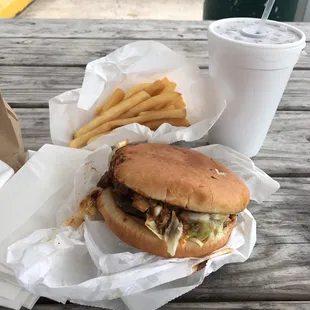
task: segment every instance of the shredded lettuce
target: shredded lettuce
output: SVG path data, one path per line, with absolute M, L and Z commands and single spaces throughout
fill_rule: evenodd
M 228 215 L 224 214 L 215 214 L 203 213 L 187 211 L 182 211 L 180 215 L 179 216 L 180 218 L 185 220 L 188 222 L 198 222 L 207 223 L 211 220 L 222 221 L 224 222 L 227 219 Z
M 202 242 L 197 238 L 190 238 L 189 240 L 194 242 L 197 243 L 201 248 L 203 246 L 203 242 Z
M 149 220 L 147 219 L 145 223 L 145 224 L 149 230 L 150 229 L 159 239 L 163 240 L 164 238 L 159 232 L 155 222 L 154 220 Z
M 191 239 L 192 238 L 196 238 L 203 242 L 204 241 L 210 237 L 210 236 L 212 232 L 215 236 L 219 233 L 222 232 L 224 222 L 225 222 L 228 216 L 227 215 L 215 214 L 211 214 L 209 215 L 209 219 L 207 222 L 203 216 L 203 221 L 193 221 L 189 223 L 190 227 L 187 231 L 187 238 Z
M 182 235 L 183 231 L 183 226 L 182 222 L 180 222 L 175 213 L 175 211 L 172 211 L 172 215 L 171 220 L 169 226 L 165 229 L 164 239 L 167 245 L 168 251 L 168 253 L 172 256 L 174 256 L 179 243 L 179 241 Z
M 211 214 L 211 219 L 215 221 L 219 221 L 224 223 L 228 217 L 228 215 L 226 214 Z
M 180 218 L 188 222 L 205 222 L 210 220 L 210 214 L 206 213 L 200 213 L 188 211 L 182 211 L 179 215 Z
M 210 226 L 210 223 L 196 223 L 191 226 L 187 233 L 187 237 L 190 238 L 196 238 L 200 240 L 201 241 L 203 241 L 209 237 L 209 236 L 212 231 L 212 223 Z
M 187 211 L 183 211 L 177 215 L 176 215 L 175 211 L 172 211 L 171 219 L 169 224 L 164 231 L 164 235 L 160 233 L 155 220 L 160 214 L 164 207 L 158 204 L 153 210 L 153 212 L 148 212 L 145 224 L 158 238 L 165 241 L 168 249 L 168 253 L 172 256 L 174 256 L 177 248 L 181 239 L 185 241 L 188 240 L 195 242 L 201 247 L 203 246 L 203 242 L 209 239 L 213 239 L 223 232 L 223 225 L 229 215 L 221 214 L 214 214 L 202 213 Z M 184 222 L 185 228 L 182 226 Z

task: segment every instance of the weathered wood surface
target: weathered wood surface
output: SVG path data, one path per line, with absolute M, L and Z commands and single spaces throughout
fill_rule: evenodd
M 280 190 L 261 205 L 251 203 L 249 208 L 257 221 L 257 244 L 250 259 L 246 263 L 227 265 L 208 277 L 201 286 L 163 307 L 162 309 L 269 309 L 275 310 L 310 309 L 310 210 L 309 206 L 310 194 L 310 55 L 302 55 L 292 75 L 263 147 L 254 160 L 257 165 L 268 173 L 274 176 L 281 185 Z M 26 147 L 35 150 L 50 142 L 49 124 L 47 104 L 50 98 L 64 91 L 81 86 L 86 63 L 108 53 L 124 44 L 140 39 L 151 39 L 158 40 L 195 61 L 202 69 L 202 74 L 208 74 L 207 29 L 209 22 L 165 21 L 109 21 L 53 20 L 49 21 L 35 20 L 0 20 L 1 37 L 0 70 L 0 85 L 6 98 L 15 108 L 20 118 Z M 34 310 L 79 310 L 86 308 L 76 305 L 38 304 Z M 310 38 L 310 24 L 293 24 L 298 27 Z M 207 142 L 205 138 L 196 144 Z
M 174 302 L 166 305 L 159 310 L 168 310 L 172 309 L 185 310 L 195 310 L 199 309 L 208 310 L 228 310 L 226 309 L 235 310 L 306 310 L 310 309 L 310 302 L 304 301 L 306 302 L 290 302 L 292 301 L 282 302 L 277 301 L 275 302 L 206 302 L 202 303 L 198 302 L 198 303 L 194 302 L 190 303 L 176 303 Z M 45 310 L 39 308 L 35 310 Z M 48 310 L 57 310 L 55 309 L 45 309 Z M 75 308 L 74 309 L 79 310 Z
M 79 67 L 54 67 L 50 66 L 46 67 L 16 66 L 0 66 L 0 88 L 2 88 L 3 94 L 12 107 L 48 107 L 48 100 L 53 97 L 68 90 L 81 87 L 85 68 Z M 295 70 L 292 74 L 278 109 L 280 110 L 310 110 L 310 70 Z M 202 69 L 202 74 L 207 75 L 209 69 Z
M 270 302 L 271 301 L 267 302 L 181 302 L 172 302 L 160 308 L 159 310 L 197 310 L 201 309 L 206 310 L 250 310 L 248 309 L 255 310 L 309 310 L 310 306 L 310 302 L 304 301 L 276 301 Z M 93 307 L 88 307 L 71 304 L 64 305 L 60 305 L 50 304 L 52 305 L 37 304 L 34 309 L 39 310 L 93 310 Z
M 252 301 L 262 301 L 267 300 L 271 301 L 286 300 L 310 300 L 310 272 L 309 268 L 310 260 L 310 243 L 303 244 L 257 244 L 254 249 L 250 259 L 244 263 L 226 265 L 216 272 L 209 275 L 201 285 L 194 290 L 181 297 L 182 301 L 241 301 L 245 300 Z M 266 216 L 268 216 L 268 210 L 266 210 Z
M 257 244 L 303 244 L 310 243 L 310 210 L 309 206 L 310 194 L 310 178 L 274 178 L 280 183 L 280 189 L 266 201 L 261 204 L 259 204 L 252 202 L 249 208 L 257 222 Z
M 254 159 L 255 163 L 262 169 L 268 173 L 276 176 L 297 175 L 310 176 L 310 112 L 305 112 L 279 111 L 276 114 L 266 139 L 263 147 L 258 155 Z M 46 143 L 51 143 L 49 128 L 49 116 L 48 109 L 29 109 L 17 108 L 15 110 L 19 116 L 21 123 L 24 140 L 26 148 L 36 150 Z
M 0 65 L 12 65 L 16 66 L 20 65 L 29 66 L 84 66 L 89 62 L 106 55 L 118 48 L 133 41 L 129 39 L 103 39 L 47 38 L 0 38 L 1 53 L 0 58 Z M 164 40 L 157 40 L 177 52 L 182 54 L 202 68 L 208 67 L 208 40 L 173 40 L 168 39 Z M 302 53 L 296 66 L 297 69 L 310 68 L 310 45 L 305 48 L 306 53 Z M 25 49 L 27 52 L 25 55 Z
M 58 20 L 23 19 L 9 20 L 0 20 L 1 37 L 23 37 L 27 38 L 31 37 L 54 38 L 97 38 L 106 39 L 127 38 L 132 40 L 139 39 L 189 39 L 202 40 L 206 39 L 207 30 L 211 21 L 189 21 L 149 20 L 95 20 L 72 20 L 56 19 Z M 309 23 L 289 23 L 305 32 L 307 38 L 310 38 L 310 28 Z

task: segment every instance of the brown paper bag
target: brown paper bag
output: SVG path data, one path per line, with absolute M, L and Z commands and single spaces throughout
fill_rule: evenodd
M 22 137 L 19 122 L 15 113 L 9 105 L 3 99 L 0 90 L 0 159 L 6 163 L 10 166 L 16 171 L 25 163 L 25 155 Z

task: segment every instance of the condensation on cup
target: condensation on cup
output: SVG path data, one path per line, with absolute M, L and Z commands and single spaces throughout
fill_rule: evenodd
M 216 21 L 211 24 L 208 31 L 209 49 L 209 62 L 210 74 L 214 79 L 224 98 L 227 102 L 227 106 L 222 115 L 209 132 L 209 142 L 226 145 L 250 157 L 255 156 L 261 148 L 286 86 L 294 66 L 297 62 L 302 50 L 305 46 L 305 34 L 297 28 L 283 23 L 272 21 L 267 21 L 266 27 L 260 28 L 260 19 L 246 18 L 230 18 Z

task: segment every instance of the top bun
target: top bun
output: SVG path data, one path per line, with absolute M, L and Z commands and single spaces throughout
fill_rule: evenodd
M 136 192 L 146 197 L 162 201 L 181 208 L 198 212 L 210 213 L 233 214 L 240 212 L 248 205 L 250 195 L 247 186 L 231 171 L 211 158 L 198 152 L 183 148 L 164 144 L 150 144 L 144 143 L 142 144 L 128 145 L 119 149 L 113 157 L 113 175 L 116 180 Z

